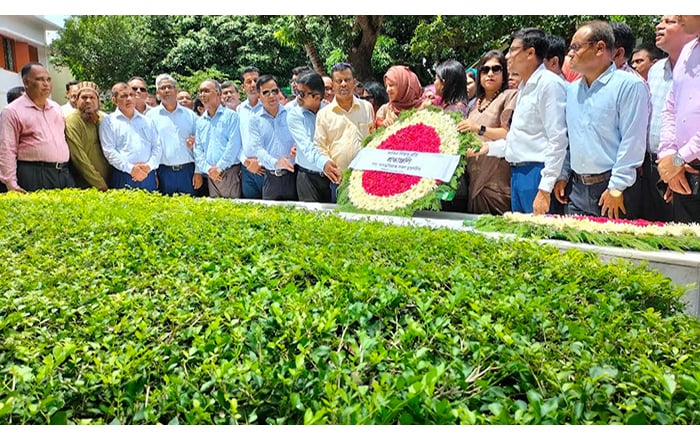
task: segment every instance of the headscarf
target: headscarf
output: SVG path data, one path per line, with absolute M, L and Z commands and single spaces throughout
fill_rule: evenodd
M 398 91 L 397 99 L 389 102 L 389 107 L 397 114 L 403 110 L 417 108 L 420 104 L 423 91 L 418 77 L 406 66 L 397 65 L 390 67 L 383 78 L 388 78 L 394 82 Z

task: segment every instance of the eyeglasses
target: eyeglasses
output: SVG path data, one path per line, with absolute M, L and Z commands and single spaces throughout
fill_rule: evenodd
M 146 93 L 148 91 L 147 88 L 143 87 L 132 87 L 132 90 L 135 92 L 139 92 Z
M 503 72 L 503 68 L 500 64 L 496 64 L 498 65 L 486 66 L 486 65 L 481 67 L 480 70 L 481 74 L 487 75 L 489 72 L 493 72 L 495 74 Z
M 296 96 L 297 96 L 303 99 L 307 96 L 315 96 L 320 94 L 316 92 L 305 92 L 297 89 L 295 92 Z
M 332 70 L 343 70 L 352 67 L 350 63 L 344 62 L 341 62 L 337 63 L 332 66 Z
M 278 88 L 272 88 L 274 89 L 270 89 L 261 91 L 261 94 L 266 97 L 270 95 L 270 94 L 274 95 L 278 95 L 280 93 L 280 89 Z
M 574 51 L 574 52 L 578 52 L 581 48 L 585 46 L 594 44 L 596 42 L 590 41 L 585 42 L 580 44 L 577 43 L 574 43 L 570 45 L 567 52 Z
M 167 85 L 162 85 L 158 87 L 158 90 L 162 91 L 169 90 L 173 90 L 174 88 L 175 87 L 169 84 L 165 84 Z M 141 90 L 144 91 L 146 90 Z

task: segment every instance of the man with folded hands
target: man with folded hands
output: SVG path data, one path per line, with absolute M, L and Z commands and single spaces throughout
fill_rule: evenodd
M 641 181 L 638 177 L 646 150 L 646 139 L 649 116 L 649 90 L 641 77 L 619 70 L 613 61 L 615 38 L 610 24 L 600 21 L 592 21 L 581 26 L 573 36 L 569 50 L 571 68 L 583 76 L 567 87 L 566 116 L 569 139 L 569 147 L 562 172 L 554 187 L 555 196 L 562 203 L 568 203 L 565 213 L 614 218 L 639 219 L 641 212 Z M 567 201 L 566 186 L 570 178 L 572 182 L 571 191 Z

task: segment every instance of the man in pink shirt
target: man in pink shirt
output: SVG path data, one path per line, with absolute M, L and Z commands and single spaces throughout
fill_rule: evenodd
M 673 70 L 673 83 L 662 113 L 661 139 L 658 151 L 658 168 L 661 179 L 668 184 L 666 199 L 673 200 L 673 212 L 674 220 L 680 222 L 700 222 L 700 98 L 700 39 L 697 35 L 700 31 L 700 15 L 678 15 L 678 22 L 686 33 L 697 36 L 684 46 Z
M 20 70 L 26 93 L 14 101 L 4 109 L 0 118 L 0 179 L 7 187 L 9 191 L 27 192 L 42 189 L 51 189 L 75 187 L 74 180 L 68 168 L 69 150 L 64 134 L 65 124 L 60 106 L 49 98 L 52 90 L 51 78 L 46 68 L 38 63 L 28 63 Z

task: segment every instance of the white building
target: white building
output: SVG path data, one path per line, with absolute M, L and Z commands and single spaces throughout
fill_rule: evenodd
M 48 56 L 47 31 L 57 31 L 61 27 L 39 15 L 1 15 L 0 20 L 0 110 L 6 105 L 6 94 L 9 89 L 15 86 L 21 86 L 22 82 L 19 72 L 24 64 L 28 62 L 40 62 L 45 66 L 49 67 Z M 64 95 L 58 88 L 60 84 L 54 84 L 54 95 Z

